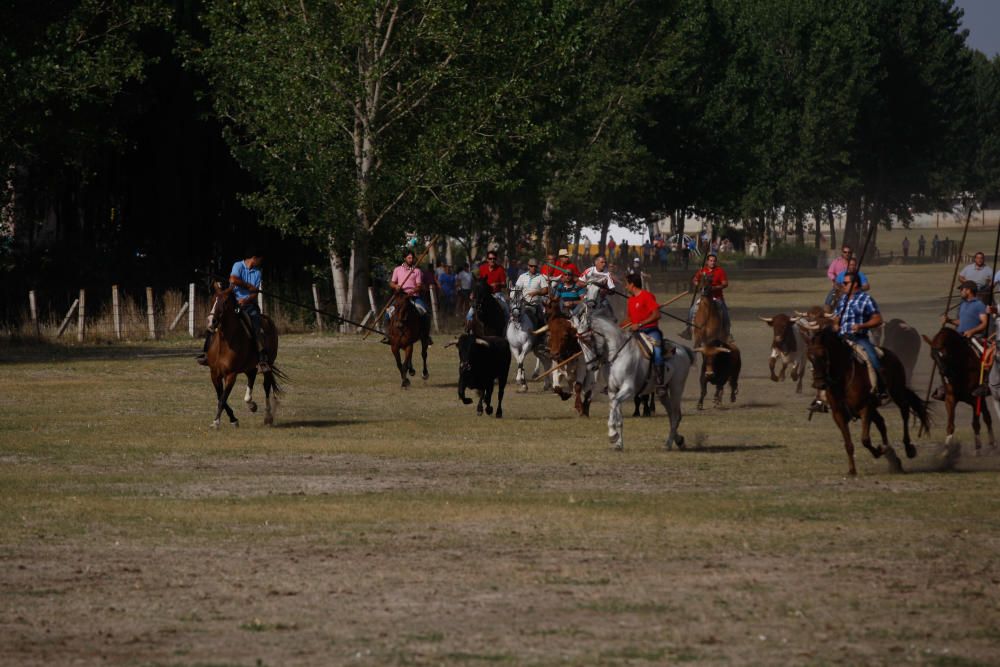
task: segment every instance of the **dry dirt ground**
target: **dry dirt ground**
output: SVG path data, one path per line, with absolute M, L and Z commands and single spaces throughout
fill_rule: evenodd
M 142 346 L 62 347 L 19 344 L 0 347 L 0 500 L 0 663 L 13 665 L 636 664 L 1000 664 L 1000 457 L 995 449 L 972 451 L 968 409 L 959 418 L 962 456 L 953 470 L 942 471 L 943 409 L 932 434 L 917 439 L 919 454 L 899 476 L 861 450 L 858 479 L 846 479 L 843 447 L 828 414 L 806 421 L 807 396 L 767 379 L 768 328 L 754 318 L 821 300 L 823 278 L 776 272 L 741 276 L 730 292 L 745 370 L 737 403 L 695 412 L 696 378 L 689 378 L 682 429 L 692 449 L 664 452 L 665 418 L 626 419 L 624 453 L 606 448 L 606 400 L 599 399 L 587 421 L 552 394 L 507 392 L 504 419 L 479 418 L 455 397 L 456 356 L 443 333 L 431 351 L 431 379 L 404 392 L 385 346 L 342 336 L 285 338 L 279 362 L 292 379 L 272 429 L 235 400 L 242 427 L 210 431 L 214 397 L 205 370 L 183 355 L 193 344 L 179 341 Z M 870 272 L 885 311 L 931 333 L 950 267 L 878 268 Z M 914 384 L 923 395 L 929 370 L 925 348 Z M 890 435 L 899 443 L 898 415 L 888 412 Z

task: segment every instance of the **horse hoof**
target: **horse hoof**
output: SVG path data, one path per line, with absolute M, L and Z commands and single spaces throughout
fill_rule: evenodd
M 528 391 L 528 387 L 525 383 L 524 385 L 520 385 L 517 390 L 517 393 L 525 393 Z
M 676 446 L 677 444 L 678 449 L 684 449 L 685 447 L 685 440 L 683 436 L 679 435 L 677 435 L 675 440 Z
M 239 428 L 239 421 L 234 419 L 234 420 L 231 421 L 231 425 L 235 428 Z
M 408 373 L 411 377 L 416 375 L 416 373 L 415 369 L 410 368 L 409 370 L 408 368 Z
M 498 408 L 496 412 L 496 418 L 498 419 L 502 418 L 502 409 Z
M 410 382 L 409 379 L 404 379 L 402 383 L 401 384 L 401 388 L 406 389 L 410 386 Z
M 220 428 L 220 420 L 217 419 L 212 422 L 210 426 L 212 429 L 217 430 Z
M 269 426 L 273 425 L 274 419 L 272 415 L 266 415 L 264 421 L 264 425 Z
M 493 414 L 493 410 L 492 406 L 486 406 L 485 411 L 485 412 L 487 415 L 491 415 Z
M 422 374 L 422 379 L 426 381 L 429 377 L 429 373 L 425 371 Z
M 904 447 L 907 458 L 915 458 L 917 454 L 917 451 L 914 445 L 910 444 L 905 444 Z
M 699 402 L 696 406 L 696 409 L 700 411 L 703 410 L 704 410 L 704 408 L 703 404 Z

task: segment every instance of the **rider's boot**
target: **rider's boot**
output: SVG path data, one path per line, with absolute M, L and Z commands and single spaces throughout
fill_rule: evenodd
M 890 401 L 890 397 L 886 388 L 886 384 L 880 371 L 876 371 L 876 400 L 880 406 L 887 404 Z
M 660 390 L 665 389 L 665 370 L 664 365 L 654 365 L 654 376 L 657 389 Z
M 257 338 L 258 356 L 258 370 L 262 373 L 267 373 L 271 372 L 271 368 L 268 362 L 268 355 L 261 339 L 262 338 L 259 334 Z
M 208 366 L 207 353 L 211 340 L 214 335 L 214 331 L 210 329 L 207 330 L 202 352 L 196 356 L 196 361 L 199 365 Z

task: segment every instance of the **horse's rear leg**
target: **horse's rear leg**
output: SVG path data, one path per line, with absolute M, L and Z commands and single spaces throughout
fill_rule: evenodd
M 497 401 L 496 418 L 502 418 L 502 404 L 507 377 L 504 375 L 499 377 L 497 382 Z
M 915 446 L 912 443 L 909 430 L 909 418 L 911 410 L 903 399 L 898 401 L 894 398 L 899 408 L 902 423 L 903 437 L 903 442 L 907 458 L 914 458 L 917 453 Z
M 274 414 L 276 411 L 278 400 L 276 395 L 274 398 L 274 404 L 272 409 L 272 400 L 271 395 L 274 384 L 273 374 L 269 372 L 264 375 L 265 409 L 264 425 L 272 425 L 274 421 Z
M 856 469 L 854 451 L 855 449 L 852 441 L 848 423 L 845 418 L 841 409 L 839 405 L 833 412 L 833 418 L 841 432 L 844 442 L 845 451 L 849 461 L 849 469 L 847 474 L 855 477 L 857 473 Z
M 422 366 L 423 364 L 422 373 L 422 379 L 427 380 L 429 376 L 427 365 L 427 351 L 428 347 L 427 343 L 426 338 L 421 340 L 421 348 Z

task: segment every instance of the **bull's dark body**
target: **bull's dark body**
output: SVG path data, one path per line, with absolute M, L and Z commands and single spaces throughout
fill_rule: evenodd
M 477 337 L 473 334 L 463 334 L 459 339 L 457 344 L 460 359 L 459 368 L 458 395 L 462 402 L 467 405 L 472 403 L 472 399 L 465 396 L 467 389 L 475 390 L 480 394 L 476 412 L 481 416 L 485 410 L 488 415 L 493 413 L 492 398 L 494 383 L 497 387 L 497 397 L 496 418 L 502 418 L 502 401 L 511 363 L 511 351 L 506 338 L 494 336 Z

